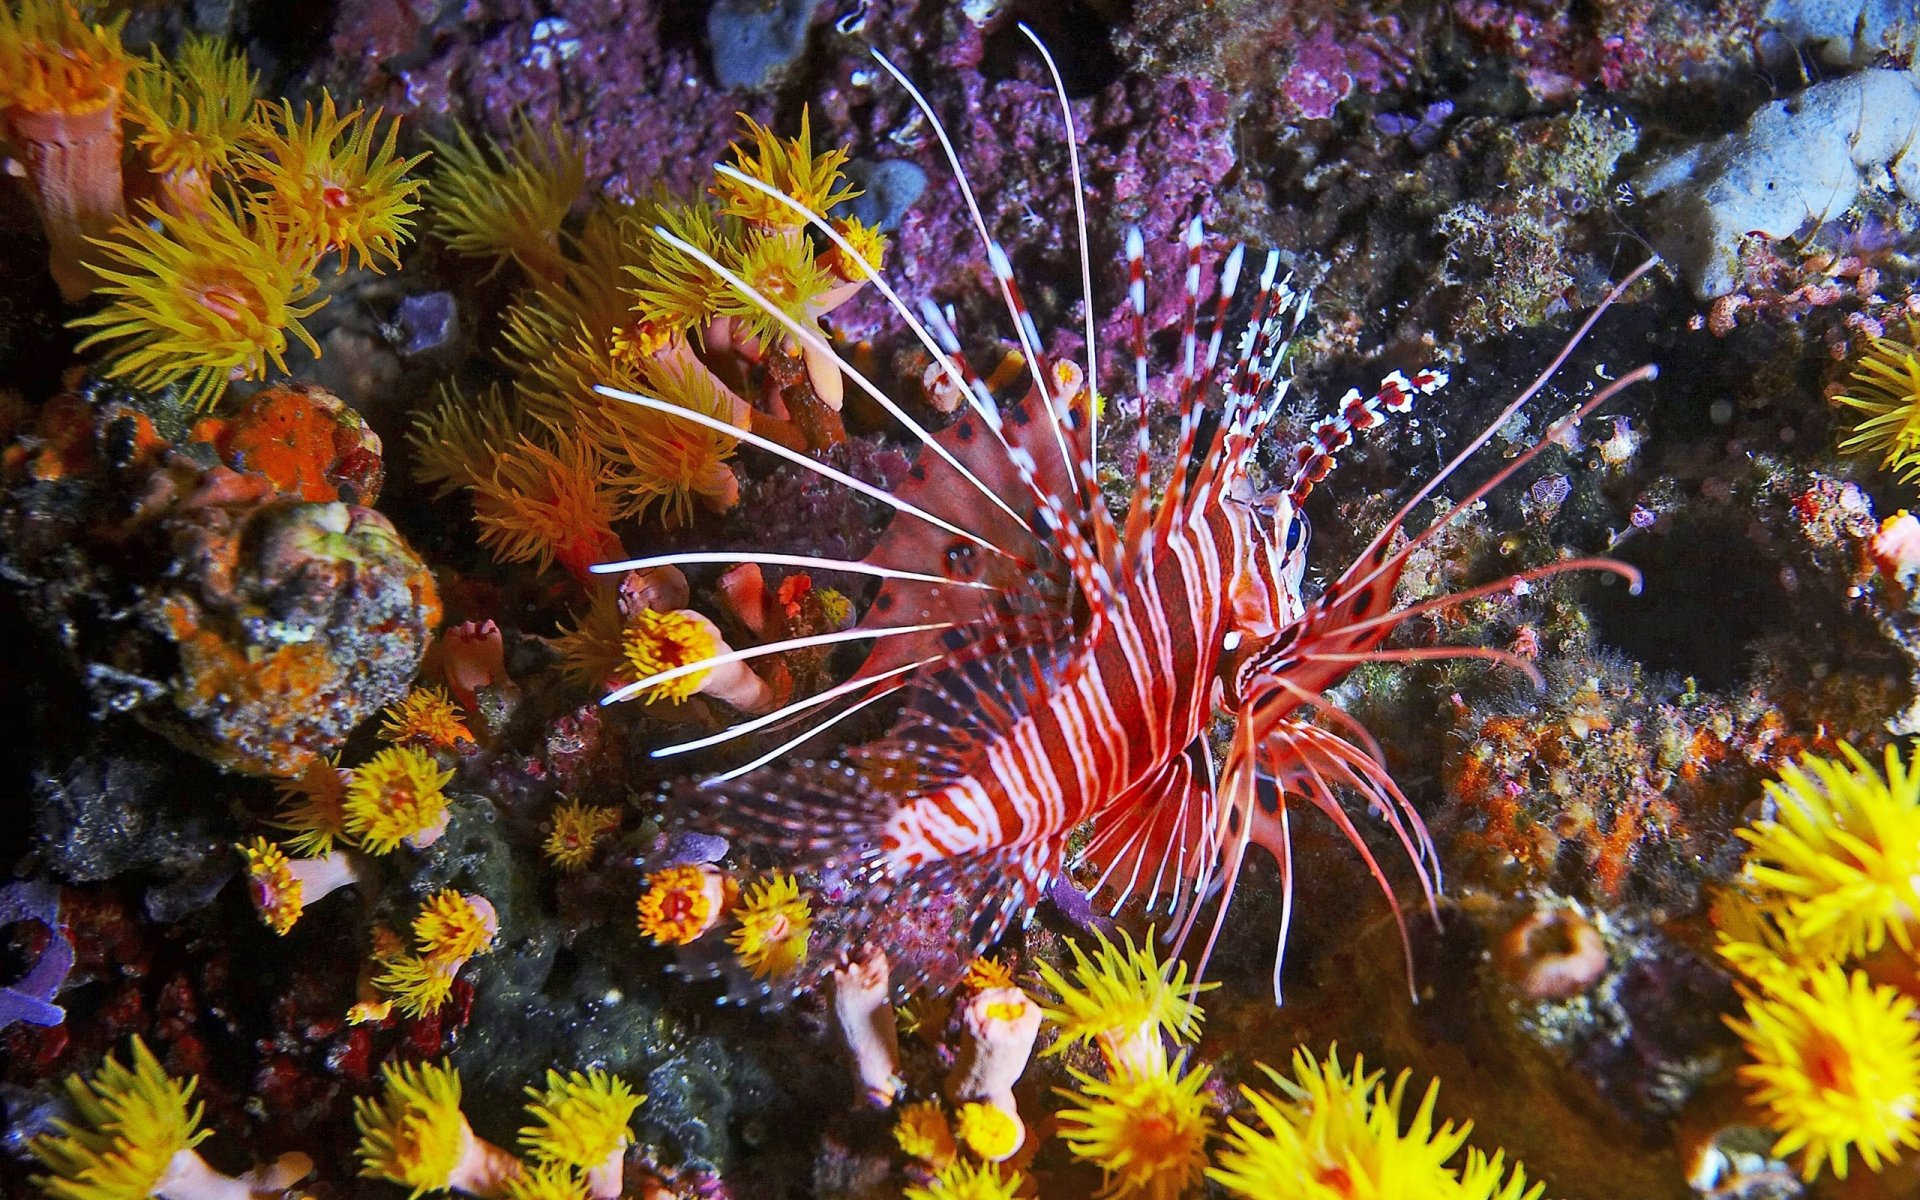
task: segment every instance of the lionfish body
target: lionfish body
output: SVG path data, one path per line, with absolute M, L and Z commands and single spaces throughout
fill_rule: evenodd
M 1287 392 L 1285 349 L 1307 308 L 1268 259 L 1235 362 L 1218 381 L 1224 322 L 1241 273 L 1237 249 L 1219 271 L 1208 344 L 1198 341 L 1201 227 L 1187 229 L 1186 319 L 1173 389 L 1181 421 L 1172 477 L 1157 500 L 1150 485 L 1142 245 L 1129 234 L 1137 424 L 1131 504 L 1116 524 L 1094 484 L 1096 363 L 1048 362 L 1001 249 L 988 238 L 957 160 L 953 162 L 1033 374 L 1024 399 L 1003 408 L 965 363 L 952 329 L 930 305 L 923 324 L 876 275 L 874 279 L 969 403 L 969 412 L 938 434 L 924 430 L 849 366 L 848 376 L 920 438 L 924 449 L 905 482 L 888 495 L 770 444 L 763 447 L 891 505 L 897 513 L 873 551 L 857 564 L 749 553 L 667 557 L 604 565 L 608 572 L 669 561 L 753 561 L 836 566 L 884 581 L 856 628 L 822 641 L 872 639 L 871 653 L 847 683 L 722 733 L 655 753 L 679 753 L 824 711 L 771 753 L 707 782 L 692 819 L 789 867 L 812 867 L 843 887 L 833 942 L 794 987 L 808 986 L 839 961 L 886 949 L 899 987 L 950 983 L 1020 915 L 1029 914 L 1064 867 L 1070 835 L 1086 830 L 1078 858 L 1116 909 L 1132 896 L 1164 906 L 1183 945 L 1209 896 L 1220 895 L 1200 968 L 1214 945 L 1249 847 L 1260 844 L 1279 861 L 1284 895 L 1281 947 L 1291 915 L 1290 802 L 1307 802 L 1331 819 L 1361 854 L 1399 919 L 1394 891 L 1340 797 L 1356 792 L 1406 849 L 1429 904 L 1438 886 L 1437 860 L 1418 814 L 1385 771 L 1377 745 L 1325 695 L 1358 661 L 1467 656 L 1522 664 L 1500 651 L 1469 647 L 1392 651 L 1380 647 L 1404 619 L 1543 575 L 1586 568 L 1631 572 L 1608 560 L 1570 559 L 1452 596 L 1395 610 L 1392 596 L 1406 558 L 1453 515 L 1410 539 L 1398 537 L 1406 517 L 1540 388 L 1569 351 L 1411 499 L 1351 565 L 1310 603 L 1303 590 L 1307 540 L 1300 504 L 1351 440 L 1446 384 L 1442 372 L 1392 373 L 1370 398 L 1353 391 L 1293 449 L 1284 486 L 1263 493 L 1254 486 L 1254 457 Z M 837 722 L 883 699 L 900 706 L 889 734 L 834 761 L 767 765 Z M 1544 442 L 1509 461 L 1469 499 L 1476 499 L 1526 465 Z M 1207 739 L 1219 713 L 1233 719 L 1224 750 Z M 940 132 L 938 119 L 909 82 L 881 59 Z M 1590 411 L 1646 368 L 1587 401 L 1569 420 Z M 672 408 L 650 398 L 610 392 L 667 413 Z M 807 214 L 823 237 L 836 236 L 818 214 Z M 656 681 L 640 680 L 609 697 L 619 699 Z

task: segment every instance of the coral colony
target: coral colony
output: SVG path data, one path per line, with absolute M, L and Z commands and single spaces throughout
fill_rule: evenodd
M 1617 1200 L 1907 1200 L 1920 1184 L 1920 481 L 1920 18 L 1900 4 L 1661 5 L 1638 0 L 1091 4 L 578 0 L 413 6 L 0 0 L 0 611 L 9 773 L 0 902 L 0 1194 L 71 1200 L 371 1200 L 451 1194 L 491 1200 Z

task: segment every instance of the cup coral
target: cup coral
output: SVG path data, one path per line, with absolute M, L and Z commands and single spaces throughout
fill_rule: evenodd
M 1120 1070 L 1104 1081 L 1075 1070 L 1070 1072 L 1081 1086 L 1075 1090 L 1058 1089 L 1060 1094 L 1078 1105 L 1058 1112 L 1061 1134 L 1077 1157 L 1097 1164 L 1106 1175 L 1100 1200 L 1179 1200 L 1202 1182 L 1207 1163 L 1206 1144 L 1213 1126 L 1204 1090 L 1210 1069 L 1204 1065 L 1190 1071 L 1161 1054 L 1157 1063 Z
M 259 78 L 242 54 L 216 38 L 189 34 L 171 61 L 157 54 L 130 80 L 126 98 L 127 115 L 133 128 L 132 143 L 158 177 L 170 211 L 184 213 L 203 211 L 211 201 L 214 180 L 232 174 L 235 159 L 251 133 Z
M 971 1101 L 958 1105 L 953 1125 L 954 1138 L 973 1156 L 988 1162 L 1003 1162 L 1014 1156 L 1025 1143 L 1026 1130 L 1019 1117 L 987 1101 Z
M 772 979 L 791 974 L 805 958 L 812 926 L 811 905 L 800 893 L 794 876 L 779 873 L 748 886 L 731 914 L 737 926 L 727 939 L 739 962 L 757 979 Z
M 1892 745 L 1885 751 L 1883 772 L 1851 746 L 1842 744 L 1838 760 L 1809 754 L 1781 771 L 1779 781 L 1766 784 L 1774 815 L 1738 832 L 1749 845 L 1744 876 L 1755 887 L 1757 900 L 1779 927 L 1787 942 L 1809 964 L 1863 956 L 1879 949 L 1889 937 L 1909 954 L 1916 947 L 1915 926 L 1920 920 L 1920 752 L 1904 761 Z
M 876 948 L 859 960 L 832 971 L 834 1015 L 853 1059 L 866 1101 L 881 1108 L 891 1106 L 901 1087 L 896 1016 L 890 1001 L 890 964 L 884 950 Z
M 1837 1177 L 1845 1179 L 1851 1150 L 1873 1171 L 1897 1157 L 1901 1147 L 1920 1148 L 1920 1029 L 1914 1000 L 1889 987 L 1875 987 L 1864 972 L 1828 965 L 1812 971 L 1799 985 L 1771 988 L 1746 998 L 1744 1021 L 1728 1019 L 1753 1059 L 1738 1072 L 1779 1137 L 1772 1150 L 1776 1156 L 1800 1153 L 1803 1176 L 1810 1181 L 1829 1163 Z
M 355 253 L 361 267 L 379 271 L 379 260 L 398 266 L 398 247 L 407 240 L 422 183 L 405 175 L 427 157 L 402 158 L 397 154 L 398 117 L 387 123 L 384 138 L 380 137 L 381 110 L 368 114 L 360 107 L 340 115 L 330 94 L 323 92 L 319 109 L 308 103 L 298 115 L 290 101 L 268 107 L 241 165 L 241 174 L 256 185 L 250 197 L 256 215 L 289 245 L 311 247 L 313 260 L 337 250 L 343 269 Z
M 1839 448 L 1842 453 L 1879 456 L 1881 469 L 1894 473 L 1902 483 L 1920 479 L 1920 351 L 1911 343 L 1888 337 L 1875 337 L 1851 376 L 1849 392 L 1834 396 L 1835 404 L 1854 410 L 1858 418 L 1842 437 Z M 1910 329 L 1910 338 L 1920 337 L 1920 327 Z
M 381 957 L 374 987 L 392 997 L 406 1015 L 420 1017 L 436 1011 L 446 1004 L 459 971 L 471 957 L 490 953 L 498 931 L 498 916 L 492 904 L 479 895 L 462 893 L 453 888 L 443 888 L 427 899 L 410 928 L 417 953 L 394 952 Z
M 579 871 L 591 862 L 600 838 L 620 827 L 620 814 L 617 808 L 587 805 L 579 802 L 568 802 L 557 807 L 552 814 L 551 830 L 541 846 L 547 858 L 564 871 L 571 872 Z
M 269 1166 L 235 1179 L 212 1169 L 193 1148 L 210 1135 L 199 1127 L 203 1106 L 190 1104 L 196 1079 L 178 1080 L 168 1075 L 141 1039 L 133 1038 L 130 1068 L 109 1055 L 90 1081 L 71 1075 L 65 1087 L 77 1119 L 54 1121 L 53 1132 L 37 1136 L 28 1144 L 32 1154 L 49 1173 L 32 1180 L 50 1200 L 142 1200 L 153 1195 L 171 1200 L 262 1200 L 281 1193 L 312 1170 L 306 1155 L 290 1154 Z
M 585 190 L 584 155 L 580 146 L 560 127 L 538 129 L 522 119 L 506 145 L 482 148 L 462 126 L 451 141 L 433 141 L 437 162 L 429 226 L 455 253 L 494 260 L 494 270 L 511 259 L 531 278 L 555 282 L 565 277 L 566 265 L 561 239 L 561 224 Z
M 511 1154 L 475 1136 L 460 1108 L 461 1088 L 457 1072 L 444 1063 L 386 1065 L 383 1069 L 383 1094 L 378 1100 L 364 1096 L 355 1099 L 355 1121 L 361 1137 L 357 1150 L 362 1177 L 386 1180 L 411 1188 L 414 1199 L 430 1191 L 456 1189 L 487 1200 L 504 1196 L 507 1183 L 522 1171 L 521 1164 Z
M 938 1101 L 930 1100 L 905 1105 L 901 1108 L 893 1128 L 894 1139 L 901 1151 L 934 1171 L 941 1171 L 952 1165 L 958 1155 L 951 1124 Z
M 299 323 L 321 306 L 300 303 L 316 286 L 296 248 L 255 216 L 237 214 L 218 202 L 202 212 L 184 216 L 149 208 L 150 223 L 123 221 L 110 238 L 98 239 L 91 260 L 112 302 L 100 311 L 74 319 L 74 327 L 91 330 L 78 348 L 113 347 L 105 373 L 150 388 L 181 384 L 188 403 L 205 405 L 220 396 L 231 378 L 263 378 L 269 366 L 284 372 L 289 332 L 317 355 L 320 349 Z
M 418 848 L 433 843 L 444 829 L 449 814 L 444 788 L 454 775 L 451 769 L 442 770 L 428 753 L 409 746 L 393 746 L 381 751 L 354 770 L 344 798 L 344 830 L 371 854 L 388 854 L 405 842 Z
M 1067 945 L 1074 958 L 1071 980 L 1044 959 L 1037 964 L 1041 980 L 1059 999 L 1041 1010 L 1045 1018 L 1058 1027 L 1060 1036 L 1043 1054 L 1058 1054 L 1077 1042 L 1091 1041 L 1099 1046 L 1110 1070 L 1150 1067 L 1163 1059 L 1162 1034 L 1185 1044 L 1196 1040 L 1204 1014 L 1191 997 L 1218 984 L 1188 985 L 1186 964 L 1177 959 L 1159 961 L 1152 946 L 1151 931 L 1137 948 L 1123 929 L 1121 947 L 1102 936 L 1091 958 L 1070 938 Z
M 1359 1057 L 1348 1072 L 1332 1050 L 1324 1062 L 1302 1048 L 1295 1053 L 1292 1079 L 1261 1067 L 1281 1091 L 1279 1095 L 1245 1086 L 1240 1091 L 1261 1129 L 1230 1116 L 1225 1149 L 1207 1175 L 1233 1196 L 1264 1200 L 1281 1195 L 1302 1200 L 1348 1200 L 1356 1196 L 1445 1197 L 1456 1200 L 1537 1200 L 1544 1186 L 1524 1190 L 1524 1176 L 1519 1166 L 1505 1183 L 1497 1175 L 1498 1160 L 1467 1159 L 1472 1175 L 1458 1174 L 1446 1164 L 1463 1146 L 1472 1126 L 1433 1123 L 1438 1083 L 1430 1084 L 1417 1110 L 1402 1129 L 1402 1106 L 1411 1072 L 1402 1071 L 1389 1090 L 1380 1071 L 1369 1073 Z
M 292 859 L 265 837 L 234 846 L 244 859 L 252 902 L 264 921 L 277 934 L 286 935 L 303 914 L 306 906 L 339 889 L 364 883 L 366 876 L 360 856 L 337 848 L 313 857 Z
M 105 24 L 90 21 L 84 9 L 70 0 L 12 0 L 0 5 L 0 129 L 22 160 L 50 246 L 49 267 L 65 299 L 78 300 L 89 294 L 97 283 L 87 264 L 89 240 L 103 236 L 125 213 L 121 160 L 123 144 L 119 110 L 128 78 L 139 71 L 139 63 L 122 48 L 120 31 L 126 16 Z
M 388 742 L 428 750 L 451 750 L 461 743 L 473 744 L 474 738 L 448 694 L 438 686 L 414 687 L 408 695 L 385 711 L 379 736 Z
M 345 804 L 348 785 L 354 773 L 340 767 L 332 759 L 316 759 L 296 778 L 279 781 L 280 810 L 272 825 L 291 834 L 286 845 L 294 854 L 305 857 L 321 857 L 333 851 L 336 841 L 345 838 Z
M 502 562 L 534 562 L 540 571 L 556 561 L 582 583 L 590 579 L 592 565 L 621 557 L 622 545 L 610 527 L 617 516 L 607 484 L 607 468 L 591 444 L 579 439 L 567 439 L 556 451 L 527 435 L 494 455 L 491 472 L 472 484 L 480 541 Z
M 956 1162 L 941 1170 L 927 1183 L 907 1186 L 902 1193 L 902 1200 L 1013 1200 L 1024 1192 L 1026 1180 L 1018 1170 L 1007 1170 L 1003 1175 L 1001 1169 L 991 1164 L 975 1164 L 962 1161 Z
M 709 864 L 687 864 L 663 869 L 648 875 L 646 889 L 637 902 L 637 922 L 639 930 L 660 945 L 686 945 L 716 926 L 734 902 L 736 890 L 732 880 L 720 869 Z
M 613 1200 L 622 1194 L 620 1162 L 633 1137 L 628 1122 L 646 1097 L 635 1093 L 623 1079 L 598 1068 L 583 1073 L 548 1071 L 545 1089 L 528 1087 L 530 1124 L 520 1129 L 519 1140 L 528 1157 L 543 1169 L 563 1169 L 585 1182 L 589 1196 Z

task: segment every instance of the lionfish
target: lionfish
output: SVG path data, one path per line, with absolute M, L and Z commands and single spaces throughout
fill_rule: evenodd
M 789 554 L 718 551 L 657 556 L 596 566 L 609 573 L 673 564 L 748 562 L 863 574 L 882 582 L 854 627 L 738 650 L 639 679 L 607 695 L 608 704 L 717 663 L 851 641 L 872 641 L 870 654 L 847 681 L 717 733 L 652 752 L 674 756 L 814 717 L 775 749 L 706 781 L 687 819 L 794 868 L 812 868 L 847 890 L 833 942 L 791 986 L 808 987 L 839 963 L 885 949 L 898 988 L 947 985 L 1041 899 L 1065 869 L 1097 871 L 1094 889 L 1117 909 L 1135 895 L 1166 909 L 1177 954 L 1195 931 L 1206 900 L 1219 898 L 1195 972 L 1204 974 L 1251 845 L 1278 861 L 1283 907 L 1273 972 L 1276 1003 L 1292 907 L 1291 802 L 1309 803 L 1345 834 L 1386 896 L 1412 964 L 1405 917 L 1390 881 L 1339 795 L 1349 790 L 1385 822 L 1413 865 L 1426 906 L 1434 911 L 1441 867 L 1421 816 L 1389 774 L 1376 741 L 1326 694 L 1359 663 L 1479 657 L 1540 675 L 1515 654 L 1479 646 L 1384 647 L 1404 621 L 1570 570 L 1613 572 L 1640 586 L 1634 569 L 1607 558 L 1571 557 L 1469 589 L 1395 608 L 1395 587 L 1411 555 L 1535 458 L 1556 434 L 1655 370 L 1644 366 L 1602 389 L 1417 535 L 1400 536 L 1407 519 L 1543 389 L 1602 313 L 1648 268 L 1643 264 L 1607 296 L 1538 378 L 1415 492 L 1336 579 L 1308 599 L 1306 497 L 1349 443 L 1448 383 L 1439 369 L 1390 373 L 1370 396 L 1353 389 L 1284 458 L 1285 485 L 1258 491 L 1253 462 L 1290 389 L 1286 352 L 1309 307 L 1268 253 L 1232 363 L 1223 361 L 1223 335 L 1246 261 L 1239 246 L 1219 266 L 1204 350 L 1200 342 L 1202 224 L 1186 226 L 1185 314 L 1171 390 L 1179 415 L 1176 468 L 1160 497 L 1153 495 L 1143 237 L 1127 231 L 1133 393 L 1138 405 L 1128 506 L 1117 522 L 1098 489 L 1099 366 L 1081 169 L 1071 107 L 1049 49 L 1023 24 L 1051 75 L 1067 134 L 1085 318 L 1084 364 L 1049 360 L 1003 249 L 992 237 L 952 141 L 923 93 L 877 49 L 873 57 L 910 95 L 945 150 L 1030 373 L 1024 397 L 1004 407 L 965 359 L 949 317 L 926 301 L 919 316 L 871 265 L 866 274 L 968 405 L 965 416 L 931 433 L 843 358 L 839 369 L 918 441 L 922 451 L 904 483 L 890 493 L 780 445 L 652 397 L 601 387 L 602 393 L 725 433 L 895 510 L 875 549 L 858 562 Z M 888 735 L 831 759 L 771 764 L 838 722 L 890 697 L 899 707 Z M 807 351 L 834 356 L 832 347 L 696 247 L 659 228 L 653 231 L 777 319 Z M 863 265 L 822 213 L 724 164 L 716 170 L 785 204 Z M 1218 753 L 1207 736 L 1217 713 L 1231 717 L 1232 732 Z M 1084 829 L 1072 864 L 1068 840 Z

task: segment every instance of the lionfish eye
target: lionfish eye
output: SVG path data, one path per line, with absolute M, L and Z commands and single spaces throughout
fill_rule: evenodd
M 1306 530 L 1305 519 L 1296 514 L 1289 522 L 1285 542 L 1285 551 L 1289 554 L 1294 553 L 1300 546 L 1305 536 Z

